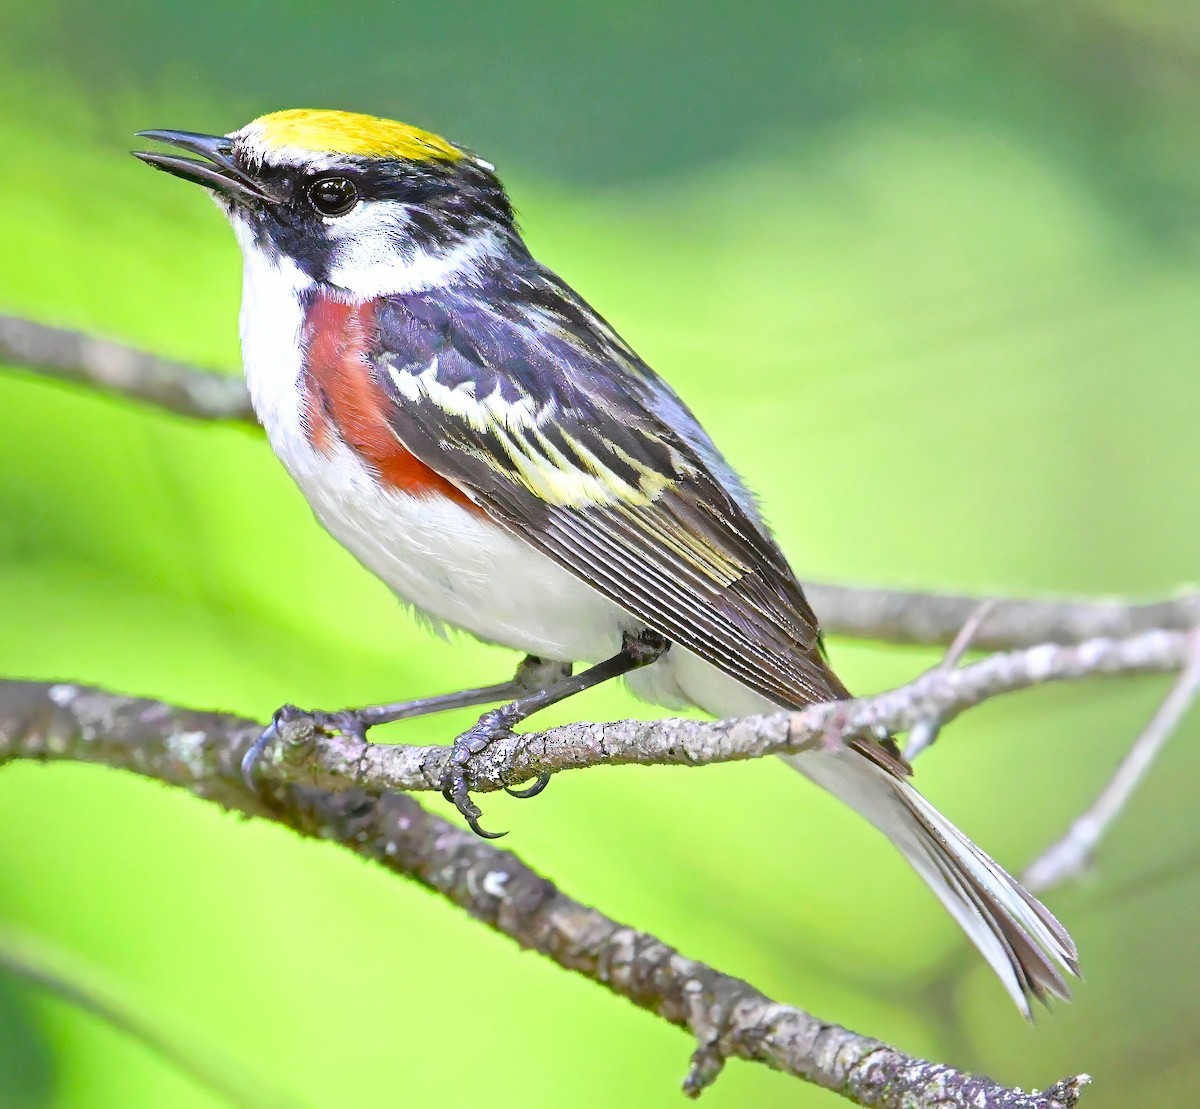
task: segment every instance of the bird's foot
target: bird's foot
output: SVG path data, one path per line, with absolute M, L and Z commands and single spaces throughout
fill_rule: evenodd
M 511 737 L 513 727 L 522 717 L 515 705 L 509 704 L 483 714 L 476 725 L 456 738 L 451 749 L 449 770 L 443 792 L 444 798 L 455 806 L 476 834 L 487 839 L 498 839 L 508 833 L 487 831 L 480 824 L 481 808 L 471 799 L 467 778 L 467 767 L 472 758 L 481 753 L 494 742 Z M 504 788 L 510 795 L 519 798 L 531 798 L 543 791 L 551 775 L 541 774 L 532 785 L 523 789 Z
M 365 742 L 367 729 L 372 725 L 357 710 L 349 709 L 330 712 L 318 710 L 303 710 L 292 704 L 285 704 L 274 712 L 270 723 L 247 751 L 241 762 L 241 771 L 244 783 L 252 790 L 257 790 L 254 778 L 255 769 L 268 745 L 281 737 L 283 729 L 301 722 L 306 722 L 315 730 L 331 734 L 340 734 L 349 738 Z

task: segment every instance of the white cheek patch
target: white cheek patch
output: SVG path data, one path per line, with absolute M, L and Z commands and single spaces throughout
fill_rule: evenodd
M 328 279 L 334 284 L 365 296 L 376 295 L 372 290 L 380 287 L 386 273 L 401 266 L 409 221 L 407 208 L 403 203 L 391 200 L 359 201 L 347 214 L 336 217 L 325 217 L 321 220 L 332 247 Z
M 391 200 L 360 201 L 349 213 L 340 217 L 327 217 L 323 221 L 333 247 L 328 281 L 364 299 L 385 295 L 418 291 L 439 285 L 454 276 L 472 277 L 481 261 L 499 250 L 495 235 L 488 233 L 473 236 L 443 252 L 433 253 L 414 247 L 410 237 L 408 209 L 402 202 Z
M 363 240 L 371 240 L 377 237 L 403 236 L 409 224 L 408 206 L 400 200 L 360 200 L 345 214 L 337 216 L 323 216 L 322 221 L 332 242 L 351 246 Z

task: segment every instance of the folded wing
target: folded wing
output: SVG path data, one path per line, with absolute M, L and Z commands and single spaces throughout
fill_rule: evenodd
M 485 308 L 477 296 L 411 294 L 390 297 L 378 307 L 379 339 L 371 358 L 380 383 L 393 399 L 392 426 L 405 447 L 511 531 L 585 580 L 648 625 L 780 705 L 796 706 L 846 695 L 822 657 L 817 622 L 802 590 L 742 487 L 681 401 L 613 333 L 549 274 L 537 272 L 538 296 L 528 287 L 492 290 Z

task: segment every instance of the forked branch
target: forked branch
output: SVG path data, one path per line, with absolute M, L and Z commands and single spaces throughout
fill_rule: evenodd
M 1022 880 L 1030 892 L 1039 893 L 1054 887 L 1086 870 L 1098 845 L 1123 810 L 1166 743 L 1200 695 L 1200 628 L 1200 624 L 1189 635 L 1186 663 L 1178 679 L 1091 806 L 1073 822 L 1065 835 L 1041 854 L 1023 873 Z
M 1085 1074 L 1064 1079 L 1043 1092 L 1025 1092 L 915 1057 L 790 1006 L 773 1001 L 747 983 L 684 956 L 654 936 L 619 923 L 574 900 L 523 864 L 518 858 L 426 811 L 411 797 L 396 792 L 330 791 L 307 785 L 268 782 L 260 794 L 246 789 L 238 765 L 262 724 L 232 716 L 179 709 L 160 702 L 123 697 L 73 685 L 0 680 L 0 759 L 72 760 L 104 764 L 176 785 L 231 809 L 277 821 L 305 835 L 331 839 L 393 871 L 416 879 L 496 930 L 690 1033 L 696 1044 L 683 1088 L 692 1097 L 712 1083 L 730 1057 L 758 1062 L 839 1093 L 857 1106 L 887 1109 L 1073 1109 L 1089 1079 Z
M 0 759 L 76 760 L 105 764 L 171 783 L 232 809 L 278 821 L 306 835 L 326 837 L 426 885 L 510 937 L 689 1031 L 698 1044 L 683 1088 L 694 1096 L 714 1080 L 728 1057 L 758 1061 L 840 1093 L 857 1104 L 885 1109 L 1065 1109 L 1076 1104 L 1086 1075 L 1029 1094 L 926 1061 L 769 999 L 748 984 L 685 958 L 656 938 L 620 924 L 571 899 L 507 853 L 425 811 L 406 791 L 439 789 L 447 768 L 448 748 L 369 744 L 318 732 L 302 718 L 284 726 L 268 756 L 262 793 L 247 790 L 238 766 L 262 724 L 226 715 L 196 712 L 74 685 L 0 680 Z M 1105 600 L 998 600 L 981 607 L 981 598 L 815 584 L 808 592 L 829 633 L 902 643 L 952 646 L 945 662 L 904 686 L 877 696 L 767 716 L 705 723 L 683 720 L 571 725 L 494 744 L 473 762 L 471 788 L 487 792 L 534 777 L 604 763 L 700 764 L 750 758 L 886 730 L 929 743 L 942 725 L 983 700 L 1030 686 L 1098 675 L 1182 671 L 1181 678 L 1096 804 L 1031 871 L 1043 886 L 1072 872 L 1086 860 L 1200 687 L 1200 592 L 1145 604 Z M 192 418 L 255 422 L 242 380 L 170 361 L 113 342 L 0 315 L 0 360 L 43 375 L 89 385 Z M 1003 652 L 959 666 L 966 648 Z

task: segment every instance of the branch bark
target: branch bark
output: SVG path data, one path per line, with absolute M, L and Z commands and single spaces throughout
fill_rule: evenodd
M 696 1042 L 683 1090 L 694 1097 L 714 1081 L 729 1057 L 758 1062 L 838 1093 L 855 1104 L 874 1109 L 1073 1109 L 1089 1079 L 1085 1074 L 1066 1078 L 1044 1091 L 1028 1093 L 919 1058 L 766 997 L 749 984 L 686 957 L 657 938 L 617 922 L 569 897 L 518 859 L 423 809 L 413 798 L 395 792 L 331 791 L 273 779 L 257 794 L 241 783 L 240 762 L 262 725 L 231 715 L 193 711 L 74 685 L 0 680 L 0 760 L 70 760 L 104 764 L 181 787 L 230 809 L 274 820 L 308 836 L 331 839 L 395 872 L 412 877 L 498 931 L 690 1033 Z
M 677 719 L 573 724 L 496 741 L 472 760 L 468 779 L 474 792 L 494 791 L 538 776 L 599 765 L 702 765 L 755 758 L 878 733 L 902 733 L 932 721 L 940 727 L 968 709 L 996 696 L 1047 683 L 1095 676 L 1169 672 L 1183 669 L 1191 654 L 1188 633 L 1155 630 L 1121 639 L 1094 639 L 1075 646 L 1046 645 L 993 655 L 962 668 L 935 667 L 903 686 L 870 697 L 810 706 L 800 711 L 716 721 Z M 440 790 L 450 768 L 448 747 L 377 744 L 315 730 L 310 719 L 302 716 L 282 724 L 263 758 L 273 778 L 335 790 L 358 787 L 406 791 Z
M 804 587 L 826 631 L 835 635 L 913 645 L 948 646 L 985 601 L 994 602 L 971 636 L 972 651 L 994 651 L 1048 644 L 1069 645 L 1097 638 L 1122 638 L 1157 629 L 1183 632 L 1200 623 L 1200 592 L 1190 589 L 1170 598 L 1143 603 L 1113 598 L 1089 599 L 1000 599 L 930 592 L 878 589 L 815 582 Z

